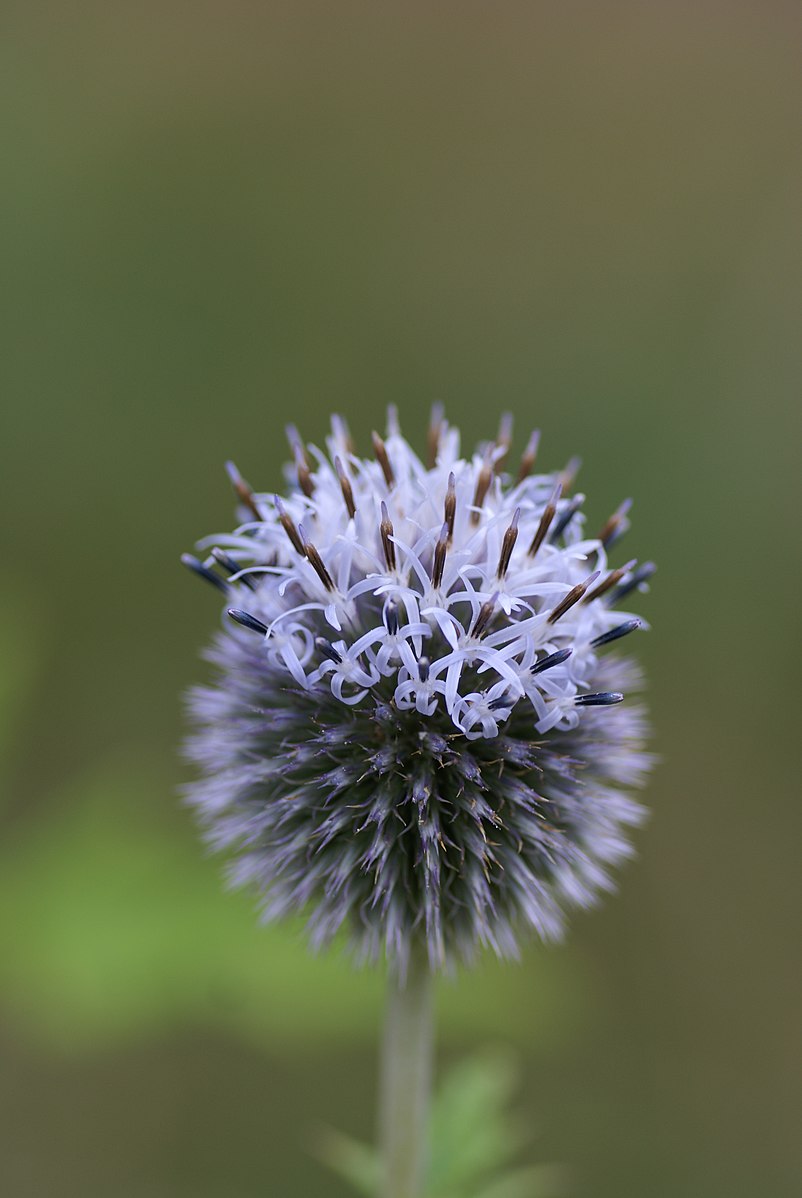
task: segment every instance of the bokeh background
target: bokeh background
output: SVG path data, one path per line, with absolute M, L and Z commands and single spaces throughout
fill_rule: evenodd
M 339 1198 L 347 1193 L 306 1151 L 323 1123 L 371 1136 L 381 979 L 308 954 L 297 928 L 258 929 L 248 897 L 224 894 L 179 799 L 182 689 L 205 674 L 196 652 L 218 620 L 217 598 L 177 565 L 199 535 L 231 526 L 233 501 L 221 465 L 230 456 L 260 490 L 278 482 L 288 418 L 320 441 L 331 409 L 345 413 L 362 447 L 393 401 L 411 438 L 421 439 L 431 400 L 442 399 L 470 444 L 494 430 L 501 410 L 515 413 L 518 448 L 535 425 L 543 430 L 541 465 L 556 469 L 578 452 L 592 523 L 631 493 L 637 499 L 626 551 L 661 565 L 642 610 L 655 629 L 640 641 L 663 761 L 649 793 L 653 814 L 618 896 L 577 921 L 564 948 L 529 950 L 521 967 L 486 966 L 439 990 L 441 1060 L 489 1043 L 507 1044 L 523 1063 L 518 1103 L 533 1134 L 522 1160 L 570 1162 L 574 1198 L 790 1198 L 802 1192 L 798 733 L 797 708 L 799 321 L 802 295 L 800 9 L 792 3 L 270 3 L 4 4 L 3 5 L 0 82 L 2 101 L 2 574 L 0 578 L 0 1159 L 8 1198 Z

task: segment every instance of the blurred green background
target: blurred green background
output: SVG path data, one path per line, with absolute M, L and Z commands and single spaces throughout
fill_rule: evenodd
M 332 408 L 346 414 L 362 447 L 392 401 L 419 442 L 432 399 L 443 399 L 469 446 L 513 410 L 519 448 L 534 425 L 543 429 L 541 464 L 557 469 L 578 452 L 593 524 L 630 493 L 637 499 L 626 551 L 661 564 L 653 591 L 639 606 L 655 630 L 638 644 L 650 677 L 661 765 L 648 796 L 655 815 L 639 837 L 640 857 L 601 912 L 578 918 L 566 947 L 529 950 L 521 967 L 487 965 L 439 991 L 442 1060 L 490 1042 L 511 1045 L 524 1064 L 519 1100 L 533 1134 L 528 1160 L 570 1162 L 575 1198 L 790 1198 L 801 1193 L 800 832 L 794 619 L 797 613 L 802 137 L 801 10 L 790 3 L 247 4 L 162 0 L 157 4 L 4 4 L 2 18 L 2 414 L 0 630 L 0 1159 L 8 1198 L 312 1198 L 347 1194 L 305 1152 L 321 1123 L 370 1137 L 381 979 L 308 954 L 297 928 L 258 929 L 248 897 L 225 894 L 177 798 L 182 689 L 205 674 L 196 653 L 217 622 L 218 601 L 177 564 L 199 535 L 231 527 L 233 503 L 221 463 L 230 456 L 259 490 L 277 485 L 288 418 L 320 441 Z

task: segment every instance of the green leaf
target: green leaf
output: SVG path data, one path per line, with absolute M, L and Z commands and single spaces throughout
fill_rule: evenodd
M 353 1185 L 356 1190 L 368 1198 L 375 1198 L 379 1195 L 381 1182 L 381 1164 L 378 1154 L 374 1148 L 365 1145 L 333 1129 L 325 1128 L 318 1136 L 314 1145 L 315 1155 L 334 1172 Z
M 526 1167 L 507 1174 L 472 1194 L 470 1198 L 560 1198 L 568 1192 L 566 1171 L 560 1166 L 547 1165 Z
M 437 1093 L 432 1109 L 430 1162 L 424 1198 L 556 1198 L 565 1193 L 565 1171 L 555 1166 L 526 1167 L 503 1172 L 521 1145 L 522 1135 L 507 1108 L 518 1074 L 510 1054 L 495 1049 L 461 1061 L 448 1071 Z M 382 1166 L 377 1150 L 328 1129 L 317 1138 L 314 1151 L 321 1160 L 368 1198 L 379 1198 Z
M 428 1193 L 434 1198 L 446 1197 L 472 1186 L 508 1163 L 520 1147 L 523 1139 L 515 1122 L 509 1115 L 506 1108 L 515 1087 L 518 1072 L 510 1055 L 497 1050 L 463 1060 L 453 1067 L 445 1077 L 433 1107 L 430 1167 Z

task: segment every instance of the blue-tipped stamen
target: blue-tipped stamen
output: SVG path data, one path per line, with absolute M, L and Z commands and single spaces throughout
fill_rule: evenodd
M 624 698 L 623 694 L 619 692 L 598 692 L 579 695 L 575 696 L 574 703 L 577 706 L 585 706 L 589 707 L 600 706 L 610 706 L 622 702 Z
M 384 625 L 389 635 L 394 636 L 398 633 L 399 625 L 398 606 L 393 600 L 389 600 L 384 607 L 383 616 Z
M 181 561 L 183 565 L 205 581 L 214 586 L 225 594 L 229 592 L 229 587 L 226 581 L 221 578 L 216 574 L 200 560 L 192 555 L 186 553 L 181 556 Z
M 608 602 L 608 606 L 614 606 L 633 591 L 640 588 L 655 572 L 657 567 L 653 562 L 647 562 L 637 569 L 629 578 L 625 580 L 611 592 Z
M 241 626 L 249 630 L 264 636 L 268 634 L 268 628 L 264 623 L 245 611 L 238 609 L 228 609 L 228 614 L 231 619 Z
M 642 627 L 642 621 L 636 618 L 627 621 L 594 638 L 590 643 L 593 648 L 599 648 L 615 641 Z
M 214 548 L 211 552 L 215 560 L 231 575 L 240 575 L 236 580 L 246 586 L 251 590 L 256 590 L 256 582 L 247 572 L 241 573 L 244 568 L 236 561 L 220 548 Z
M 570 646 L 562 649 L 550 654 L 534 664 L 531 668 L 530 672 L 534 675 L 542 673 L 563 663 L 572 655 L 573 650 Z
M 559 516 L 553 526 L 549 540 L 553 544 L 566 529 L 584 501 L 584 495 L 577 495 L 570 502 Z
M 336 664 L 340 664 L 343 660 L 342 656 L 328 639 L 321 637 L 315 637 L 315 645 L 324 656 Z

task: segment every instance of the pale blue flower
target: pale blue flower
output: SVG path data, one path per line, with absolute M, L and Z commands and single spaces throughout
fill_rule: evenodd
M 560 474 L 532 475 L 537 438 L 530 439 L 516 478 L 504 472 L 511 429 L 504 421 L 497 440 L 463 460 L 457 432 L 435 411 L 429 435 L 429 465 L 421 461 L 401 434 L 392 410 L 386 441 L 374 435 L 374 459 L 357 457 L 343 421 L 335 418 L 326 453 L 289 432 L 295 458 L 285 498 L 252 492 L 232 466 L 229 471 L 242 508 L 239 528 L 200 543 L 205 559 L 185 558 L 187 565 L 226 591 L 228 615 L 209 655 L 215 667 L 214 683 L 191 693 L 190 708 L 196 728 L 188 750 L 203 775 L 188 791 L 211 844 L 232 853 L 231 878 L 258 887 L 268 919 L 304 910 L 315 945 L 326 943 L 343 927 L 362 958 L 385 956 L 402 969 L 415 939 L 425 941 L 433 970 L 473 957 L 482 945 L 508 957 L 532 931 L 546 940 L 561 935 L 567 908 L 590 905 L 610 884 L 609 869 L 631 854 L 629 830 L 644 814 L 630 793 L 650 767 L 642 706 L 621 700 L 640 683 L 638 670 L 617 652 L 625 637 L 645 625 L 617 608 L 623 598 L 642 589 L 654 567 L 608 564 L 607 550 L 628 527 L 627 502 L 594 538 L 585 536 L 581 495 L 566 496 L 577 462 Z

